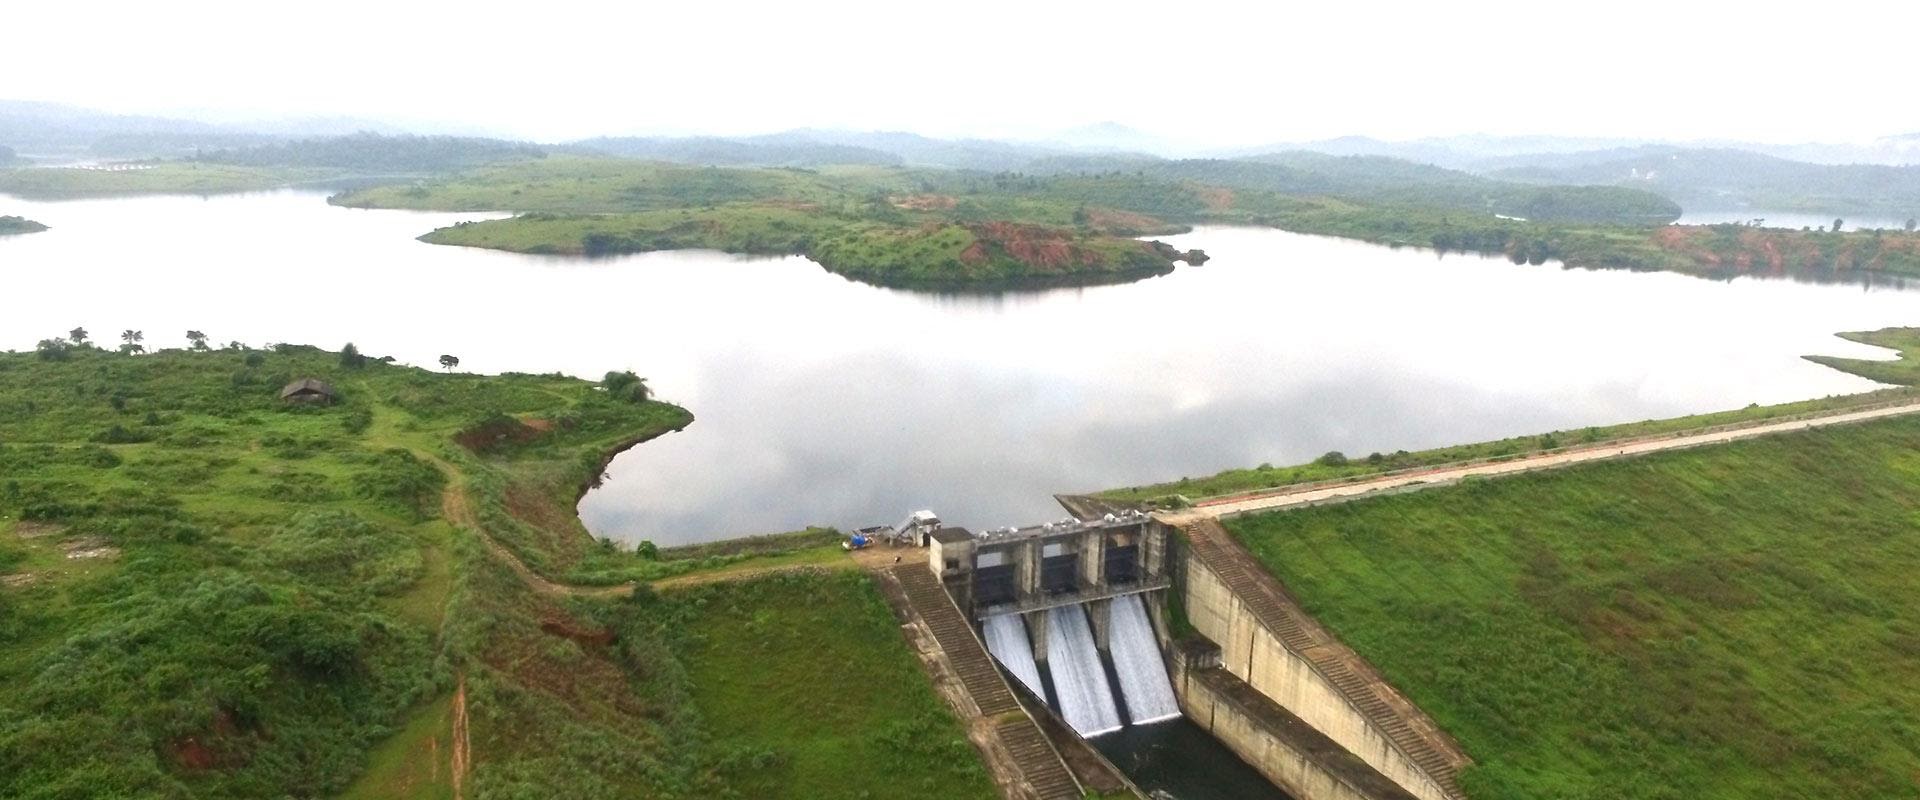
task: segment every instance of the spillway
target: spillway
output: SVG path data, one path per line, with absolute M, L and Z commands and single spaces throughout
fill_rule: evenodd
M 1155 635 L 1140 595 L 1129 595 L 1113 599 L 1111 609 L 1110 652 L 1131 722 L 1137 725 L 1177 718 L 1181 715 Z
M 1049 666 L 1061 713 L 1069 725 L 1082 735 L 1091 737 L 1121 729 L 1121 722 L 1087 616 L 1082 607 L 1076 605 L 1049 609 L 1047 625 Z
M 1046 695 L 1024 624 L 1018 614 L 1004 614 L 987 618 L 983 624 L 986 643 L 991 654 L 1037 697 L 1044 699 Z

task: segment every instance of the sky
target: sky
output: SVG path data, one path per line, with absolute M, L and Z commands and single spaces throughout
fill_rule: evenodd
M 1765 4 L 1626 0 L 1603 3 L 1480 2 L 1069 2 L 986 0 L 939 4 L 875 0 L 494 3 L 481 0 L 345 0 L 311 3 L 72 1 L 11 4 L 0 23 L 0 98 L 58 102 L 125 113 L 184 114 L 224 121 L 285 117 L 347 116 L 551 141 L 603 134 L 748 134 L 804 127 L 914 131 L 930 135 L 1042 139 L 1081 126 L 1110 121 L 1191 146 L 1237 146 L 1358 134 L 1393 139 L 1478 133 L 1801 142 L 1859 142 L 1920 129 L 1910 57 L 1920 2 L 1797 4 L 1784 14 Z

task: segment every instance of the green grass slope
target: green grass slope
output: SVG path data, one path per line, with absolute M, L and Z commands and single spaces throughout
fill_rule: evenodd
M 628 641 L 657 640 L 679 658 L 681 686 L 706 728 L 704 747 L 716 758 L 730 791 L 747 798 L 993 798 L 998 794 L 962 730 L 929 686 L 914 655 L 904 647 L 897 624 L 866 574 L 855 572 L 799 572 L 735 583 L 718 583 L 656 597 L 644 595 L 623 610 L 633 618 L 621 628 Z
M 1463 783 L 1476 800 L 1572 798 L 1907 798 L 1920 791 L 1920 583 L 1920 419 L 1901 418 L 1235 521 L 1229 526 L 1306 606 L 1457 737 L 1476 761 Z

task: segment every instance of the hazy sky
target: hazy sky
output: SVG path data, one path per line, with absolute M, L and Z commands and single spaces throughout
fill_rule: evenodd
M 823 0 L 808 2 L 445 2 L 340 0 L 324 3 L 70 1 L 9 4 L 0 22 L 0 98 L 55 101 L 119 111 L 269 116 L 345 115 L 452 124 L 541 139 L 633 132 L 762 132 L 802 126 L 913 130 L 938 135 L 1033 136 L 1108 120 L 1178 140 L 1216 146 L 1362 133 L 1387 138 L 1474 133 L 1853 141 L 1920 129 L 1911 56 L 1920 2 L 1793 4 L 1785 14 L 1768 4 L 1624 0 L 1579 3 L 1505 2 L 1122 2 Z

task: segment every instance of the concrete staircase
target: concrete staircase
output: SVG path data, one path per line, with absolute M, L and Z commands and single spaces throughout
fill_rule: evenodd
M 967 619 L 962 615 L 938 580 L 921 564 L 894 566 L 890 572 L 899 583 L 910 605 L 930 630 L 964 688 L 970 694 L 983 717 L 1000 718 L 994 724 L 995 734 L 1009 752 L 1036 800 L 1078 800 L 1082 795 L 1079 785 L 1037 725 L 1022 709 Z
M 1414 762 L 1451 797 L 1464 798 L 1457 781 L 1459 764 L 1465 760 L 1460 754 L 1443 752 L 1440 744 L 1414 727 L 1406 714 L 1383 699 L 1374 682 L 1356 672 L 1331 644 L 1331 636 L 1306 629 L 1305 613 L 1285 599 L 1274 578 L 1216 522 L 1208 520 L 1188 525 L 1183 529 L 1192 554 L 1216 574 L 1253 613 L 1287 648 L 1302 656 L 1349 700 L 1392 744 Z

